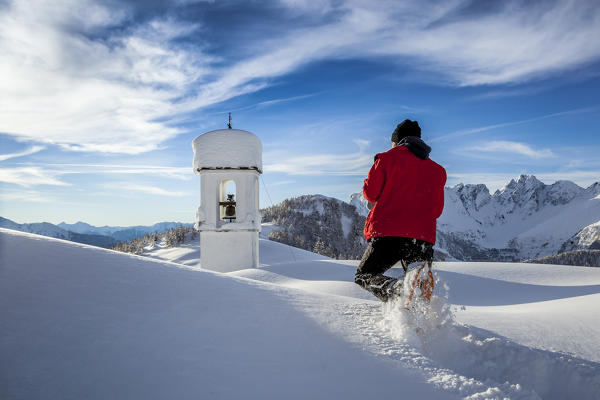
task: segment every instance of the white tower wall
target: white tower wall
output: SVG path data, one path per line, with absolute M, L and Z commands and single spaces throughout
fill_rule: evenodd
M 262 166 L 262 147 L 258 138 L 249 132 L 237 130 L 222 130 L 209 132 L 198 137 L 193 141 L 194 153 L 194 172 L 201 175 L 201 203 L 196 216 L 196 228 L 200 231 L 201 267 L 221 272 L 225 272 L 258 267 L 258 234 L 260 230 L 261 217 L 259 212 L 258 181 Z M 229 221 L 224 219 L 224 206 L 218 204 L 227 200 L 227 184 L 231 181 L 235 182 L 235 219 Z
M 258 235 L 252 231 L 223 232 L 207 231 L 201 231 L 200 236 L 201 267 L 207 269 L 220 272 L 229 272 L 238 270 L 258 267 Z

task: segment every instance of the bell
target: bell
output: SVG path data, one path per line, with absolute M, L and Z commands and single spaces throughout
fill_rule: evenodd
M 225 209 L 225 217 L 228 218 L 235 218 L 235 205 L 227 205 Z
M 227 200 L 222 202 L 219 202 L 220 205 L 225 207 L 223 219 L 231 221 L 232 220 L 236 218 L 235 211 L 236 202 L 235 202 L 233 194 L 228 194 L 227 196 Z

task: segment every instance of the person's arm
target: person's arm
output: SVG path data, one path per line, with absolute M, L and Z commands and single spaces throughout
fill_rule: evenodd
M 445 169 L 442 166 L 441 170 L 442 176 L 441 181 L 436 193 L 436 200 L 435 202 L 436 206 L 435 213 L 436 219 L 440 217 L 443 211 L 444 205 L 444 187 L 446 182 L 447 176 Z
M 380 195 L 384 185 L 385 179 L 385 173 L 381 157 L 376 157 L 375 161 L 369 172 L 367 179 L 365 179 L 363 187 L 363 192 L 365 199 L 369 202 L 373 203 L 377 201 Z

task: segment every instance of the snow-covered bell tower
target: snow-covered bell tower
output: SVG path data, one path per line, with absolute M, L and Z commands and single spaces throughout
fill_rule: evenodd
M 196 213 L 196 227 L 200 232 L 201 268 L 224 272 L 258 267 L 259 257 L 258 235 L 260 230 L 261 217 L 259 211 L 259 176 L 262 172 L 262 145 L 258 137 L 249 132 L 235 129 L 225 129 L 207 132 L 197 137 L 192 143 L 194 154 L 193 168 L 195 173 L 201 175 L 201 204 Z

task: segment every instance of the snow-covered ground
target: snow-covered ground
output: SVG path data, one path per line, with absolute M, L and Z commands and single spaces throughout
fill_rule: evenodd
M 513 263 L 436 263 L 437 291 L 427 314 L 410 313 L 400 304 L 383 305 L 352 283 L 357 261 L 338 261 L 266 240 L 260 240 L 261 268 L 222 274 L 198 269 L 199 245 L 195 241 L 173 249 L 157 246 L 140 257 L 32 234 L 0 229 L 0 399 L 155 399 L 220 398 L 224 399 L 391 398 L 443 399 L 447 398 L 600 399 L 600 269 Z

